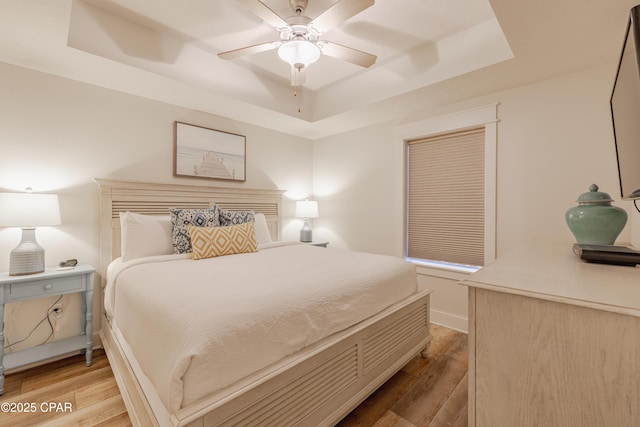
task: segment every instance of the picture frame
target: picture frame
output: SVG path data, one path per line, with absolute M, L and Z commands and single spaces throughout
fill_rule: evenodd
M 174 155 L 173 174 L 177 177 L 185 177 L 224 180 L 246 182 L 246 140 L 245 136 L 186 123 L 174 121 Z

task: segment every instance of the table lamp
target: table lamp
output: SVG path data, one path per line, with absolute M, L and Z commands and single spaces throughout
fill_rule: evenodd
M 26 193 L 0 193 L 0 227 L 22 227 L 22 237 L 19 245 L 10 252 L 10 268 L 9 275 L 13 276 L 33 274 L 44 271 L 45 261 L 44 249 L 37 243 L 35 233 L 36 227 L 41 226 L 59 225 L 61 223 L 58 196 L 54 194 L 34 194 L 28 188 Z
M 300 232 L 300 242 L 312 242 L 312 230 L 309 221 L 310 218 L 318 218 L 318 205 L 317 201 L 311 201 L 307 199 L 305 201 L 296 201 L 296 209 L 295 216 L 300 218 L 304 218 L 304 223 L 303 227 Z

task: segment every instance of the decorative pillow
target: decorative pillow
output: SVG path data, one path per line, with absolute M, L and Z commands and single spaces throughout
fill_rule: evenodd
M 121 257 L 123 262 L 141 257 L 159 255 L 168 255 L 173 253 L 173 249 L 171 233 L 171 221 L 168 215 L 164 216 L 144 215 L 126 211 L 119 214 L 120 218 L 121 232 Z
M 254 217 L 255 221 L 255 227 L 256 239 L 258 244 L 268 243 L 272 242 L 268 226 L 265 215 L 262 213 L 255 213 Z
M 191 252 L 191 242 L 187 226 L 208 227 L 212 227 L 219 224 L 219 210 L 216 205 L 212 208 L 206 209 L 186 209 L 172 208 L 170 209 L 172 229 L 172 243 L 174 252 L 179 254 Z
M 254 223 L 250 222 L 242 224 L 223 227 L 202 227 L 188 226 L 187 228 L 190 235 L 192 247 L 192 256 L 194 260 L 234 254 L 257 252 L 257 246 Z
M 219 225 L 224 226 L 236 225 L 255 221 L 254 215 L 254 211 L 238 212 L 232 211 L 228 211 L 220 209 L 219 217 L 220 219 Z

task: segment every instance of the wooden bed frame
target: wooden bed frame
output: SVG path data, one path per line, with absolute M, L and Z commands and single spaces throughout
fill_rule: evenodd
M 429 290 L 419 292 L 353 327 L 333 335 L 198 402 L 171 414 L 168 420 L 159 420 L 154 413 L 142 385 L 104 313 L 100 336 L 131 419 L 134 426 L 161 426 L 168 425 L 193 427 L 239 425 L 303 425 L 326 426 L 334 425 L 420 352 L 424 357 L 431 337 L 429 330 Z M 139 183 L 97 179 L 100 197 L 100 233 L 101 245 L 99 270 L 103 286 L 107 266 L 120 252 L 120 233 L 119 212 L 130 211 L 146 214 L 166 215 L 169 207 L 200 208 L 217 204 L 228 210 L 254 210 L 265 214 L 272 236 L 281 238 L 281 211 L 283 190 L 257 190 L 186 185 Z

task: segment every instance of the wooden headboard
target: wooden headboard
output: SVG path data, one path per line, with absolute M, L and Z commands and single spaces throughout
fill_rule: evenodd
M 171 207 L 187 209 L 206 208 L 216 205 L 225 210 L 238 211 L 252 210 L 265 214 L 272 238 L 280 241 L 282 217 L 281 213 L 283 190 L 272 190 L 218 187 L 197 185 L 163 184 L 120 181 L 96 178 L 94 181 L 99 185 L 100 215 L 100 262 L 99 271 L 102 277 L 106 277 L 106 270 L 109 263 L 120 255 L 120 228 L 119 213 L 128 211 L 147 215 L 168 215 Z

